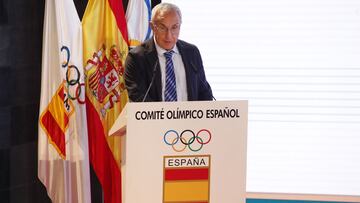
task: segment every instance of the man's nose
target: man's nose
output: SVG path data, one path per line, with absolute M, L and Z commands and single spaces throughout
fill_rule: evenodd
M 166 38 L 168 39 L 172 38 L 173 35 L 172 34 L 171 29 L 167 29 L 166 32 Z

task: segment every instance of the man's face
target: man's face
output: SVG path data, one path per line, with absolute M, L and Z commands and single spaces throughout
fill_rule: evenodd
M 161 48 L 168 50 L 172 49 L 175 45 L 178 39 L 179 34 L 180 30 L 181 21 L 179 16 L 178 15 L 175 11 L 171 11 L 166 13 L 162 15 L 159 14 L 156 18 L 156 21 L 151 23 L 152 30 L 153 30 L 156 41 Z

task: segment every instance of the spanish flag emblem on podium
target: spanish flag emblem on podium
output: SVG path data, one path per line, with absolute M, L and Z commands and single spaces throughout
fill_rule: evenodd
M 174 156 L 164 157 L 164 169 L 163 198 L 163 203 L 172 203 L 176 202 L 187 203 L 209 203 L 210 175 L 210 155 L 202 155 L 198 156 Z

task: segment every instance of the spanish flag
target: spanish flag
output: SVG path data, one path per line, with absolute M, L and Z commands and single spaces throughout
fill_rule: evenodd
M 86 96 L 87 118 L 89 137 L 89 151 L 91 164 L 102 186 L 105 203 L 117 203 L 121 202 L 120 144 L 120 137 L 109 137 L 108 132 L 128 100 L 128 96 L 125 88 L 123 76 L 124 72 L 124 62 L 128 52 L 126 19 L 123 8 L 122 1 L 116 0 L 89 0 L 82 20 L 83 36 L 83 61 L 86 77 Z
M 208 167 L 204 168 L 188 168 L 164 169 L 164 192 L 163 202 L 166 203 L 180 202 L 185 203 L 208 203 L 209 197 L 209 168 Z
M 169 157 L 165 156 L 164 159 L 163 184 L 163 203 L 210 203 L 210 155 L 201 155 L 199 156 L 173 156 Z M 195 159 L 200 160 L 204 160 L 204 164 L 200 165 L 192 165 L 188 166 L 178 165 L 168 165 L 168 162 L 166 161 L 168 158 L 175 159 L 175 162 L 182 163 L 185 161 Z

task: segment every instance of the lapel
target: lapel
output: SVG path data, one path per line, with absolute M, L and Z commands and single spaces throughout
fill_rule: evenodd
M 160 66 L 154 41 L 155 40 L 151 39 L 145 44 L 145 56 L 147 63 L 148 67 L 151 67 L 145 69 L 148 71 L 147 73 L 150 79 L 153 77 L 153 71 L 155 67 L 155 65 L 157 66 L 156 69 L 154 82 L 153 87 L 155 88 L 156 92 L 156 99 L 157 97 L 160 102 L 162 99 L 162 91 L 161 75 Z M 150 93 L 148 94 L 151 94 L 151 90 Z
M 191 77 L 193 76 L 192 72 L 191 57 L 188 53 L 188 50 L 186 50 L 186 47 L 184 43 L 180 40 L 176 43 L 181 56 L 182 60 L 183 61 L 185 70 L 187 87 L 188 101 L 192 100 L 193 96 L 193 91 L 192 93 L 194 81 L 195 80 Z

